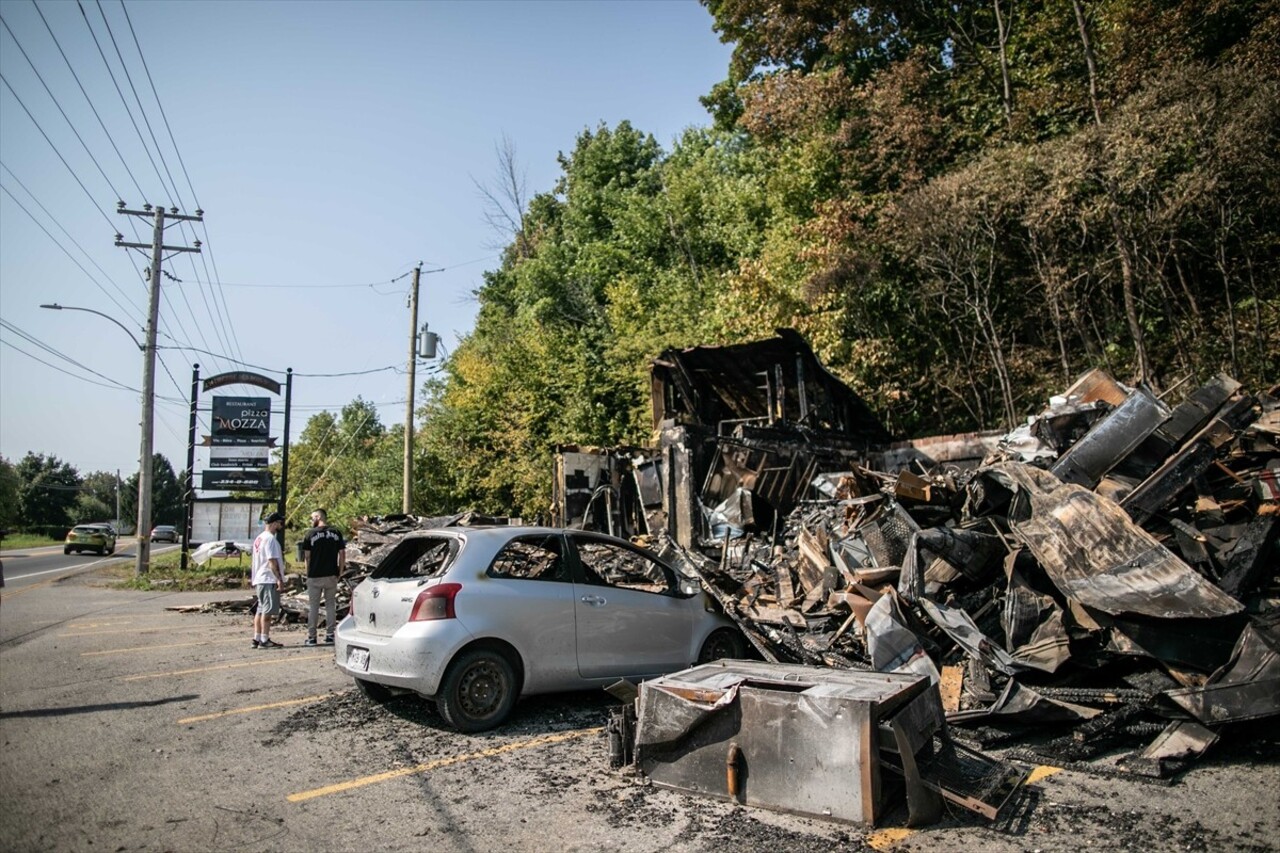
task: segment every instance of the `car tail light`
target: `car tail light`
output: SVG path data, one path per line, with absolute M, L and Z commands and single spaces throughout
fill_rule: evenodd
M 444 583 L 423 591 L 418 595 L 413 607 L 409 621 L 426 621 L 456 618 L 454 603 L 457 594 L 462 589 L 462 585 L 457 583 Z

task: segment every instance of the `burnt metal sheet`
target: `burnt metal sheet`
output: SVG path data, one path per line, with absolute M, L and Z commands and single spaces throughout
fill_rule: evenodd
M 1249 623 L 1242 633 L 1233 653 L 1232 660 L 1212 676 L 1204 687 L 1169 690 L 1161 694 L 1205 725 L 1215 725 L 1280 715 L 1280 626 L 1272 625 L 1267 629 L 1260 629 Z
M 1010 678 L 1001 693 L 988 707 L 971 709 L 948 714 L 948 722 L 970 721 L 991 717 L 1022 723 L 1075 722 L 1092 719 L 1101 714 L 1100 710 L 1046 696 Z
M 1136 448 L 1170 416 L 1171 410 L 1145 388 L 1138 388 L 1125 401 L 1093 426 L 1086 435 L 1069 448 L 1052 467 L 1052 472 L 1064 482 L 1077 484 L 1091 489 L 1095 487 L 1104 475 Z
M 1241 613 L 1243 605 L 1196 573 L 1132 520 L 1114 503 L 1080 486 L 1062 483 L 1050 473 L 1013 461 L 992 466 L 989 473 L 1016 485 L 1028 499 L 1031 515 L 1023 521 L 1010 521 L 1013 534 L 1031 550 L 1057 588 L 1066 596 L 1092 609 L 1115 615 L 1127 613 L 1166 618 L 1211 618 Z
M 1212 463 L 1220 447 L 1234 439 L 1237 431 L 1253 420 L 1253 397 L 1238 397 L 1223 405 L 1216 416 L 1177 453 L 1170 457 L 1153 473 L 1121 501 L 1121 505 L 1137 523 L 1143 523 L 1171 501 Z
M 1050 596 L 1034 588 L 1017 565 L 1026 552 L 1019 550 L 1010 554 L 1006 560 L 1007 587 L 1001 622 L 1006 638 L 1006 647 L 1014 660 L 1029 667 L 1052 673 L 1070 658 L 1069 638 L 1065 626 L 1063 609 Z
M 1223 564 L 1223 573 L 1220 585 L 1229 594 L 1239 597 L 1254 590 L 1264 578 L 1280 564 L 1280 528 L 1274 516 L 1259 515 L 1252 520 L 1243 532 L 1221 556 Z
M 930 619 L 964 650 L 969 657 L 980 661 L 988 667 L 1008 675 L 1012 675 L 1027 668 L 1012 659 L 1008 653 L 984 635 L 965 611 L 922 598 L 918 603 Z
M 1185 720 L 1172 723 L 1163 730 L 1160 735 L 1137 756 L 1130 758 L 1125 765 L 1134 771 L 1148 776 L 1161 777 L 1167 775 L 1171 765 L 1200 757 L 1217 741 L 1219 736 L 1212 730 L 1192 721 Z
M 873 667 L 879 673 L 906 673 L 928 677 L 931 683 L 938 684 L 940 676 L 932 660 L 926 653 L 917 636 L 908 626 L 896 599 L 891 595 L 886 595 L 877 600 L 865 619 L 866 642 Z

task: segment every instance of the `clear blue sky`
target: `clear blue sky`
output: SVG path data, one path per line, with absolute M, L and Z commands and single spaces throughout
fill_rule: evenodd
M 708 12 L 693 0 L 540 2 L 183 2 L 0 0 L 0 179 L 0 454 L 15 463 L 30 450 L 54 455 L 81 471 L 137 471 L 143 358 L 121 329 L 89 313 L 41 310 L 40 303 L 55 302 L 107 312 L 142 339 L 146 313 L 145 256 L 112 245 L 117 229 L 130 241 L 150 243 L 150 224 L 115 212 L 118 199 L 137 209 L 145 202 L 205 211 L 204 228 L 169 230 L 166 242 L 205 241 L 205 254 L 173 257 L 163 268 L 182 282 L 164 280 L 159 343 L 211 351 L 160 350 L 155 446 L 180 471 L 185 465 L 191 365 L 198 360 L 203 376 L 239 368 L 227 355 L 269 371 L 328 374 L 383 370 L 362 376 L 294 379 L 293 434 L 322 408 L 335 412 L 358 395 L 375 404 L 385 425 L 404 422 L 409 324 L 406 276 L 419 261 L 436 273 L 423 276 L 421 315 L 449 348 L 473 327 L 473 295 L 503 242 L 486 224 L 475 182 L 492 183 L 501 139 L 511 139 L 531 194 L 553 189 L 559 152 L 569 152 L 582 130 L 627 120 L 668 148 L 685 128 L 710 123 L 697 99 L 727 74 L 730 47 L 720 44 Z M 178 199 L 167 191 L 166 167 L 176 181 Z M 281 436 L 282 416 L 275 414 L 271 434 Z M 208 433 L 208 413 L 201 412 L 199 432 Z M 115 73 L 114 83 L 89 27 Z

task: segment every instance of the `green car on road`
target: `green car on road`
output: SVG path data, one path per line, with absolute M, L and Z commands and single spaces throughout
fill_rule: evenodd
M 99 525 L 77 525 L 68 532 L 64 545 L 64 554 L 91 550 L 101 555 L 112 554 L 116 546 L 116 537 L 113 531 L 108 527 Z

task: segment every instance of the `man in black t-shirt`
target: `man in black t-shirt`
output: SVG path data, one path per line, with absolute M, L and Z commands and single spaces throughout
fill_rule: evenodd
M 317 627 L 320 602 L 323 596 L 326 610 L 326 630 L 325 643 L 332 644 L 334 640 L 337 583 L 346 568 L 345 543 L 342 533 L 327 524 L 327 512 L 323 509 L 317 509 L 311 515 L 312 528 L 308 531 L 300 544 L 307 571 L 307 583 L 309 610 L 308 617 L 308 636 L 303 645 L 317 646 Z

